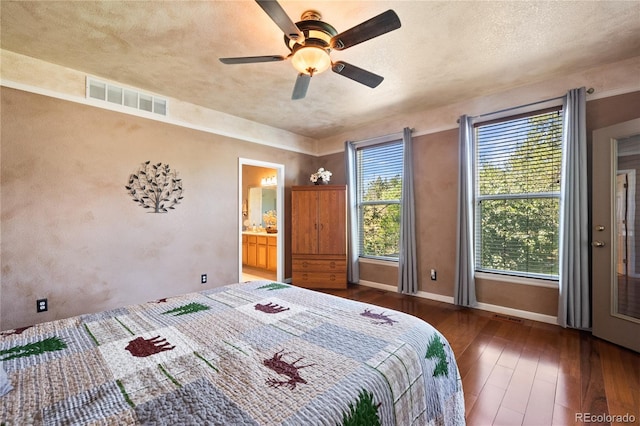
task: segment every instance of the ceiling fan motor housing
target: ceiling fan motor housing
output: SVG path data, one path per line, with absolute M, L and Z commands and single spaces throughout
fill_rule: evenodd
M 307 19 L 296 23 L 296 26 L 303 32 L 305 39 L 302 44 L 284 34 L 284 40 L 287 47 L 292 53 L 304 46 L 315 46 L 330 51 L 330 41 L 332 37 L 338 34 L 334 27 L 324 21 Z

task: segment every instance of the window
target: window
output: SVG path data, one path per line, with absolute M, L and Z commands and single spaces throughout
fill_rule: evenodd
M 399 256 L 399 244 L 403 165 L 403 153 L 402 140 L 393 142 L 356 147 L 356 180 L 357 206 L 359 218 L 359 256 L 364 257 L 393 260 L 397 260 Z
M 557 279 L 559 272 L 559 222 L 561 165 L 562 157 L 562 109 L 555 108 L 497 121 L 477 124 L 475 128 L 476 151 L 475 162 L 476 183 L 475 194 L 475 214 L 476 270 L 538 278 Z

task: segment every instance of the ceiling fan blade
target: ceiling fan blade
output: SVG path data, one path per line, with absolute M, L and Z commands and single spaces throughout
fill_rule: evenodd
M 342 61 L 337 61 L 332 66 L 332 70 L 337 73 L 369 87 L 374 88 L 378 86 L 384 79 L 383 77 L 358 67 Z
M 225 64 L 245 64 L 250 63 L 271 62 L 282 61 L 287 59 L 289 57 L 274 55 L 269 56 L 263 56 L 243 57 L 219 58 L 220 61 Z
M 287 14 L 278 2 L 274 0 L 255 0 L 259 5 L 279 27 L 283 32 L 287 36 L 291 39 L 297 41 L 302 45 L 304 40 L 304 35 Z
M 291 99 L 294 100 L 301 99 L 305 97 L 310 82 L 311 76 L 307 74 L 300 73 L 297 78 L 295 84 Z
M 392 10 L 387 11 L 368 20 L 350 29 L 338 34 L 331 39 L 330 43 L 331 49 L 343 50 L 401 27 L 401 23 L 396 13 Z

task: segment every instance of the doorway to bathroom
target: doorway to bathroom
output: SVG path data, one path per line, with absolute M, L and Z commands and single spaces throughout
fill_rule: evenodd
M 239 273 L 240 281 L 265 280 L 282 281 L 284 269 L 284 165 L 243 158 L 239 158 Z

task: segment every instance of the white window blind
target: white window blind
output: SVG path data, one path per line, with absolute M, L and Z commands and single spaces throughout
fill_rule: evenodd
M 562 110 L 557 108 L 491 122 L 478 124 L 475 129 L 476 147 L 476 230 L 476 270 L 552 279 L 557 279 L 559 266 L 559 213 L 562 148 Z
M 403 167 L 402 140 L 381 144 L 364 146 L 357 149 L 356 157 L 357 193 L 359 220 L 359 255 L 363 257 L 390 259 L 397 259 L 399 255 L 399 238 Z

